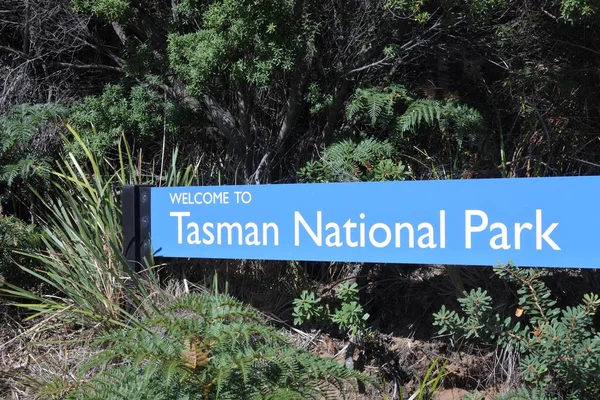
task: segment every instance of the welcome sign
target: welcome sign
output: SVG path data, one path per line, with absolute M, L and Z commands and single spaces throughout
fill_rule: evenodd
M 511 260 L 519 266 L 595 268 L 600 266 L 600 213 L 598 209 L 600 177 L 564 177 L 560 178 L 541 178 L 306 184 L 157 188 L 151 188 L 151 241 L 156 256 L 173 257 L 401 263 L 430 264 L 488 265 Z

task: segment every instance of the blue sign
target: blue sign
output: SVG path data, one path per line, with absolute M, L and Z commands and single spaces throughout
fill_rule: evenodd
M 598 201 L 600 197 L 600 177 L 561 177 L 557 178 L 538 178 L 310 184 L 158 188 L 151 188 L 151 240 L 156 256 L 173 257 L 402 263 L 429 264 L 490 265 L 511 260 L 518 266 L 593 268 L 600 267 L 600 214 Z

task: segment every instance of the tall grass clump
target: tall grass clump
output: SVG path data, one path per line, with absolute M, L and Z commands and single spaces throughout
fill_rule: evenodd
M 34 316 L 54 315 L 62 323 L 68 322 L 87 327 L 107 327 L 122 324 L 132 317 L 126 310 L 125 301 L 136 306 L 157 286 L 150 281 L 151 274 L 146 274 L 144 281 L 129 267 L 122 253 L 122 238 L 120 197 L 123 185 L 152 183 L 153 175 L 142 174 L 141 163 L 136 163 L 126 143 L 119 146 L 119 159 L 114 162 L 95 156 L 71 127 L 67 126 L 73 136 L 73 142 L 80 147 L 85 157 L 80 159 L 70 152 L 63 157 L 56 170 L 51 173 L 52 196 L 45 196 L 32 189 L 41 201 L 42 207 L 34 212 L 42 230 L 42 250 L 28 255 L 38 262 L 39 268 L 20 267 L 43 282 L 43 290 L 38 293 L 10 285 L 2 291 L 16 299 L 19 305 L 35 312 Z M 170 171 L 166 174 L 170 183 L 180 185 L 190 184 L 194 171 L 189 167 L 184 172 Z M 145 182 L 140 181 L 142 176 L 150 176 Z

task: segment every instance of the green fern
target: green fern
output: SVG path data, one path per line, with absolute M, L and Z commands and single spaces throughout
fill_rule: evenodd
M 392 180 L 403 180 L 408 176 L 408 172 L 400 161 L 393 160 L 395 151 L 391 143 L 373 138 L 367 138 L 356 144 L 350 139 L 343 140 L 326 148 L 321 161 L 308 162 L 298 173 L 301 180 L 307 182 L 369 181 Z
M 176 301 L 161 312 L 133 328 L 117 330 L 100 338 L 96 343 L 103 349 L 85 366 L 79 371 L 81 378 L 80 384 L 69 392 L 67 398 L 124 399 L 187 399 L 191 398 L 226 399 L 255 398 L 278 399 L 337 398 L 346 391 L 348 384 L 358 379 L 369 383 L 369 378 L 330 359 L 324 359 L 292 346 L 273 328 L 266 325 L 258 313 L 229 296 L 214 294 L 191 294 Z M 92 379 L 83 379 L 91 373 Z
M 405 113 L 398 118 L 396 128 L 397 132 L 402 135 L 407 132 L 414 132 L 422 126 L 432 126 L 437 123 L 442 131 L 453 129 L 455 130 L 458 138 L 462 141 L 464 136 L 468 135 L 474 138 L 479 133 L 483 120 L 479 112 L 465 105 L 459 104 L 453 101 L 448 101 L 442 102 L 437 100 L 427 99 L 419 99 L 410 104 Z
M 398 118 L 397 125 L 397 130 L 401 133 L 414 131 L 424 124 L 431 125 L 435 122 L 440 120 L 440 115 L 444 115 L 444 109 L 442 104 L 438 100 L 420 99 L 410 104 L 410 105 L 404 114 Z
M 15 106 L 4 116 L 0 118 L 0 183 L 6 183 L 10 189 L 18 179 L 28 182 L 35 177 L 47 178 L 51 163 L 51 154 L 45 149 L 44 141 L 48 139 L 43 137 L 43 130 L 66 114 L 67 110 L 64 106 L 52 103 L 46 104 L 23 104 Z
M 385 156 L 389 157 L 393 151 L 392 147 L 389 143 L 379 141 L 373 138 L 367 138 L 357 144 L 348 139 L 329 146 L 324 152 L 323 161 L 331 172 L 334 180 L 358 180 L 359 171 L 359 167 L 364 167 L 369 163 L 380 157 Z
M 467 161 L 466 154 L 477 144 L 482 144 L 483 132 L 483 118 L 478 111 L 468 106 L 460 104 L 454 101 L 441 101 L 429 99 L 419 99 L 410 104 L 404 114 L 400 115 L 396 121 L 396 132 L 403 140 L 406 133 L 414 134 L 423 128 L 428 127 L 440 132 L 442 138 L 448 141 L 445 152 L 447 157 L 444 161 L 450 166 L 450 170 L 457 174 Z
M 367 113 L 373 126 L 377 124 L 385 127 L 393 117 L 395 113 L 394 108 L 400 102 L 405 104 L 413 101 L 406 88 L 400 85 L 392 85 L 383 89 L 373 88 L 361 89 L 357 89 L 351 101 L 348 105 L 346 111 L 347 120 L 359 119 L 362 113 Z
M 52 102 L 47 104 L 21 104 L 13 107 L 4 117 L 0 118 L 0 137 L 2 138 L 0 150 L 0 154 L 4 154 L 10 149 L 16 146 L 28 148 L 27 146 L 36 134 L 39 134 L 46 124 L 56 121 L 57 117 L 62 117 L 66 115 L 67 109 L 63 106 Z
M 8 165 L 2 166 L 0 174 L 0 180 L 6 182 L 8 186 L 12 186 L 18 178 L 26 180 L 33 177 L 39 177 L 45 179 L 50 175 L 50 157 L 43 157 L 37 158 L 29 155 L 15 161 L 17 162 Z
M 473 140 L 479 135 L 483 122 L 482 117 L 478 111 L 472 108 L 453 101 L 442 101 L 430 99 L 413 99 L 405 87 L 398 85 L 391 85 L 383 89 L 375 88 L 357 89 L 346 109 L 346 116 L 348 121 L 355 123 L 368 120 L 371 126 L 386 129 L 394 129 L 402 138 L 406 132 L 414 133 L 421 127 L 438 125 L 442 132 L 450 130 L 457 138 L 460 148 L 465 137 Z M 400 107 L 407 107 L 404 113 L 399 115 Z

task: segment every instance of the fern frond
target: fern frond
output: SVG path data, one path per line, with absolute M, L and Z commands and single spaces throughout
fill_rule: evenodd
M 5 115 L 0 118 L 0 165 L 5 165 L 0 172 L 0 181 L 5 181 L 10 187 L 18 177 L 24 179 L 36 176 L 43 178 L 47 177 L 49 169 L 48 155 L 35 150 L 36 138 L 46 125 L 54 122 L 60 117 L 65 115 L 67 110 L 63 105 L 51 104 L 23 104 L 15 106 Z
M 431 125 L 435 122 L 439 120 L 441 114 L 443 114 L 443 106 L 438 100 L 423 99 L 419 99 L 410 104 L 405 113 L 397 119 L 397 129 L 401 134 L 405 132 L 414 132 L 417 128 L 423 124 Z
M 25 180 L 30 177 L 34 176 L 47 177 L 50 173 L 50 168 L 49 161 L 43 158 L 41 159 L 35 158 L 31 156 L 27 156 L 27 157 L 19 159 L 16 163 L 4 165 L 0 171 L 0 181 L 5 181 L 10 187 L 14 182 L 18 178 Z
M 355 100 L 350 102 L 347 107 L 346 110 L 346 117 L 349 121 L 350 120 L 354 119 L 357 114 L 362 111 L 364 107 L 362 101 L 358 101 L 355 99 Z
M 392 85 L 382 89 L 377 88 L 357 89 L 346 109 L 346 116 L 349 121 L 359 119 L 361 115 L 366 113 L 372 126 L 378 125 L 387 126 L 394 113 L 394 108 L 399 102 L 406 104 L 413 101 L 405 87 L 398 85 Z
M 96 342 L 104 349 L 79 371 L 82 377 L 94 370 L 94 377 L 70 392 L 71 398 L 91 392 L 98 398 L 155 398 L 159 399 L 212 398 L 234 399 L 245 398 L 323 398 L 332 387 L 339 391 L 353 379 L 369 380 L 357 371 L 347 370 L 344 366 L 332 360 L 323 359 L 290 345 L 275 329 L 265 324 L 257 312 L 229 296 L 209 294 L 192 294 L 178 300 L 153 317 L 147 319 L 141 326 L 118 330 L 104 335 Z
M 0 137 L 4 143 L 4 147 L 7 143 L 11 144 L 18 143 L 26 143 L 31 139 L 34 134 L 46 124 L 54 121 L 58 118 L 66 116 L 67 108 L 59 104 L 53 103 L 45 104 L 22 104 L 14 106 L 4 117 L 0 118 Z
M 437 100 L 425 99 L 419 99 L 410 104 L 405 113 L 396 119 L 396 130 L 402 137 L 405 132 L 413 133 L 423 126 L 432 126 L 437 123 L 440 129 L 444 131 L 452 129 L 461 147 L 463 139 L 466 137 L 473 143 L 481 131 L 483 123 L 483 119 L 480 113 L 476 110 L 470 107 L 452 101 L 442 102 Z
M 369 108 L 368 112 L 371 119 L 371 125 L 375 125 L 379 116 L 384 108 L 386 108 L 386 104 L 385 100 L 387 100 L 382 96 L 372 96 L 369 100 Z

